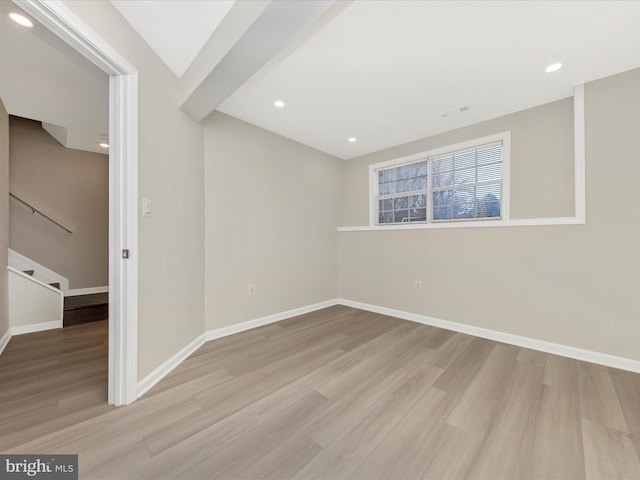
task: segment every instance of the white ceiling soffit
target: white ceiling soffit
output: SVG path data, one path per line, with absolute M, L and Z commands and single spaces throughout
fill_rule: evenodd
M 112 4 L 177 76 L 181 77 L 206 42 L 219 25 L 236 0 L 111 0 Z
M 34 21 L 34 27 L 29 29 L 18 26 L 7 17 L 7 13 L 16 12 L 28 16 L 13 3 L 2 0 L 0 4 L 0 45 L 12 47 L 0 49 L 0 96 L 9 114 L 43 122 L 49 132 L 66 147 L 106 154 L 107 150 L 98 146 L 99 140 L 109 134 L 108 111 L 109 77 L 89 61 L 41 25 Z
M 341 13 L 290 51 L 286 57 L 277 56 L 226 100 L 218 110 L 338 157 L 347 159 L 570 96 L 574 84 L 604 77 L 640 66 L 640 2 L 598 1 L 505 2 L 501 1 L 391 1 L 375 0 L 343 4 Z M 544 67 L 555 62 L 563 62 L 564 68 L 552 74 L 545 74 Z M 272 103 L 277 99 L 285 100 L 286 107 L 277 110 Z M 470 106 L 467 111 L 441 116 L 445 112 L 454 112 L 462 106 Z M 349 143 L 347 137 L 357 137 L 357 142 Z
M 238 2 L 229 14 L 224 23 L 211 37 L 196 59 L 180 81 L 182 108 L 197 121 L 201 121 L 290 43 L 300 36 L 334 4 L 334 0 L 280 0 L 271 2 Z M 223 50 L 219 45 L 227 45 Z

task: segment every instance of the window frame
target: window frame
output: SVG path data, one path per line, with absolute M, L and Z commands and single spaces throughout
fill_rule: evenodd
M 374 227 L 390 227 L 399 228 L 419 225 L 424 226 L 455 224 L 476 224 L 484 222 L 502 223 L 510 221 L 510 130 L 429 150 L 407 156 L 373 164 L 369 166 L 369 226 Z M 432 158 L 466 150 L 470 150 L 497 142 L 502 142 L 502 177 L 501 218 L 490 217 L 480 218 L 451 219 L 434 221 L 431 214 L 433 210 L 433 198 L 427 198 L 427 220 L 416 222 L 392 223 L 379 223 L 379 207 L 377 190 L 378 186 L 378 171 L 380 170 L 418 162 L 428 160 L 429 182 L 431 188 L 431 176 Z M 429 187 L 427 195 L 432 195 L 433 191 Z M 406 192 L 409 196 L 413 192 Z

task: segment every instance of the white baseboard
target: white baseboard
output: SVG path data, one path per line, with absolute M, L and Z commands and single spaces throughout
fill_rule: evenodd
M 9 328 L 5 333 L 0 340 L 0 356 L 9 342 L 12 336 L 11 328 Z
M 206 341 L 208 341 L 237 333 L 259 327 L 304 314 L 332 306 L 338 303 L 336 299 L 330 300 L 310 305 L 278 313 L 252 320 L 229 326 L 207 331 L 205 334 Z
M 85 295 L 101 293 L 108 293 L 110 287 L 106 286 L 102 286 L 98 287 L 93 287 L 77 289 L 70 289 L 64 293 L 65 297 L 72 296 Z
M 640 361 L 565 345 L 545 341 L 465 324 L 449 321 L 427 316 L 359 302 L 345 299 L 338 299 L 337 303 L 342 305 L 395 317 L 423 324 L 463 333 L 500 342 L 588 362 L 619 369 L 640 373 Z
M 327 301 L 279 313 L 244 322 L 234 325 L 208 331 L 198 337 L 138 383 L 138 399 L 142 396 L 205 343 L 208 341 L 237 333 L 317 310 L 338 304 L 336 299 Z
M 360 302 L 339 298 L 271 315 L 229 326 L 207 331 L 198 337 L 138 383 L 138 399 L 179 365 L 206 342 L 248 330 L 335 305 L 341 305 L 391 316 L 418 323 L 437 327 L 513 345 L 620 369 L 640 373 L 640 361 L 530 338 L 470 325 L 464 324 Z
M 195 339 L 139 382 L 137 387 L 138 393 L 138 398 L 142 397 L 149 390 L 178 366 L 187 358 L 205 343 L 205 334 L 202 334 Z
M 52 321 L 50 322 L 46 322 L 28 325 L 15 327 L 11 327 L 11 336 L 19 335 L 53 329 L 62 328 L 62 321 Z

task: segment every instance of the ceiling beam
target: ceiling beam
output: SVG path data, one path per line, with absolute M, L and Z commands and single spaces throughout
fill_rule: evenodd
M 288 44 L 309 27 L 333 4 L 334 0 L 281 0 L 272 2 L 263 1 L 251 2 L 237 2 L 211 37 L 180 80 L 181 107 L 195 120 L 199 122 L 205 118 Z

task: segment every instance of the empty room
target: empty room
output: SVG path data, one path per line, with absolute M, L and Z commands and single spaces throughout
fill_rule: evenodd
M 166 0 L 0 0 L 0 244 L 0 390 L 0 478 L 137 479 L 640 479 L 640 227 L 636 219 L 640 110 L 640 1 Z

